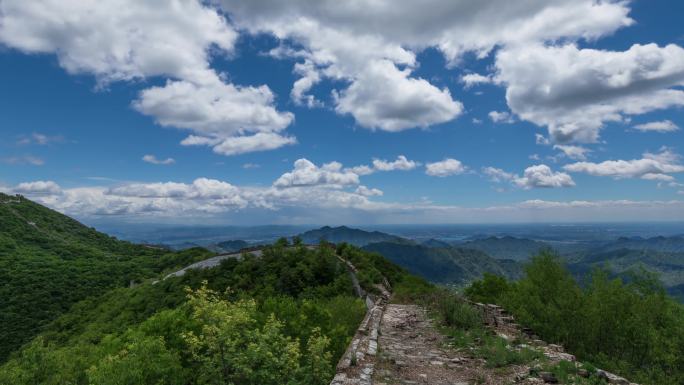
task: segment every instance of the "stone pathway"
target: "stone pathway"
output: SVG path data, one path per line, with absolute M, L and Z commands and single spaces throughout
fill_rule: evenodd
M 175 272 L 171 273 L 164 277 L 165 280 L 171 277 L 179 277 L 184 275 L 188 270 L 195 269 L 207 269 L 219 266 L 221 262 L 227 259 L 233 259 L 231 258 L 240 259 L 242 256 L 242 252 L 236 252 L 238 253 L 221 254 L 214 257 L 210 258 L 194 263 L 183 268 Z M 247 253 L 251 254 L 256 257 L 260 257 L 262 254 L 262 250 L 254 250 Z
M 473 364 L 467 358 L 460 356 L 453 350 L 444 348 L 444 337 L 436 331 L 422 308 L 414 305 L 403 305 L 391 304 L 386 307 L 380 328 L 379 344 L 380 348 L 373 381 L 375 385 L 390 384 L 422 384 L 445 385 L 464 385 L 471 384 L 472 371 L 466 367 Z
M 219 266 L 221 262 L 227 259 L 242 259 L 243 251 L 240 252 L 221 254 L 215 256 L 192 264 L 185 267 L 164 277 L 164 279 L 172 277 L 179 277 L 184 275 L 188 270 L 195 269 L 207 269 Z M 263 250 L 259 249 L 245 250 L 244 253 L 250 254 L 255 257 L 261 257 L 263 254 Z M 306 249 L 313 250 L 319 246 L 313 245 L 306 245 Z

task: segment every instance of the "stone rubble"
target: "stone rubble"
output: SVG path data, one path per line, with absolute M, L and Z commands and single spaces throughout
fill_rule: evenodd
M 469 363 L 468 359 L 445 347 L 444 338 L 432 325 L 424 309 L 415 305 L 405 305 L 389 304 L 386 309 L 380 329 L 380 350 L 378 362 L 378 367 L 383 368 L 375 374 L 374 384 L 378 385 L 389 384 L 422 384 L 445 385 L 469 385 L 469 373 L 463 368 Z
M 506 310 L 499 306 L 491 304 L 471 303 L 482 312 L 486 324 L 497 332 L 501 336 L 507 339 L 521 335 L 531 340 L 531 343 L 542 350 L 544 355 L 552 361 L 565 361 L 576 362 L 576 357 L 565 352 L 562 346 L 554 344 L 548 344 L 537 337 L 531 329 L 521 327 L 515 323 L 513 317 L 507 314 Z M 598 368 L 597 375 L 605 379 L 608 384 L 623 385 L 639 385 L 624 378 Z M 554 383 L 551 381 L 545 381 L 543 379 L 541 383 Z
M 551 372 L 541 372 L 541 366 L 511 365 L 504 368 L 488 368 L 484 359 L 478 358 L 468 349 L 456 349 L 450 346 L 446 337 L 433 325 L 424 308 L 414 305 L 388 304 L 391 294 L 391 287 L 387 281 L 375 286 L 377 294 L 366 293 L 358 284 L 355 267 L 348 261 L 343 260 L 347 266 L 358 295 L 365 300 L 368 310 L 349 346 L 337 366 L 337 373 L 329 385 L 418 385 L 422 384 L 439 385 L 507 385 L 511 384 L 532 385 L 554 384 L 559 382 Z M 482 312 L 485 324 L 496 334 L 510 342 L 524 340 L 517 348 L 531 348 L 542 352 L 552 362 L 566 361 L 575 362 L 575 357 L 565 352 L 562 346 L 546 343 L 533 334 L 532 330 L 518 326 L 513 317 L 498 305 L 471 303 Z M 619 385 L 636 385 L 621 377 L 599 370 L 598 374 L 610 384 Z

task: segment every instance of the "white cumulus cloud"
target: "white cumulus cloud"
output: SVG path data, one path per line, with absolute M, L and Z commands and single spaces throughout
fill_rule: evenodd
M 676 124 L 669 120 L 665 120 L 661 121 L 657 121 L 636 125 L 633 128 L 636 130 L 643 132 L 655 132 L 664 133 L 678 131 L 680 128 Z
M 490 75 L 483 75 L 476 73 L 465 74 L 465 75 L 461 76 L 461 81 L 464 85 L 464 88 L 467 89 L 471 88 L 477 85 L 484 84 L 488 84 L 493 82 L 493 77 Z
M 489 177 L 491 181 L 499 183 L 506 181 L 512 181 L 518 177 L 516 174 L 507 172 L 501 169 L 493 167 L 485 167 L 481 170 L 485 175 Z
M 62 191 L 61 187 L 56 183 L 52 181 L 36 181 L 32 182 L 26 182 L 18 184 L 12 191 L 16 193 L 31 195 L 41 195 L 45 194 L 50 195 L 60 194 Z
M 411 160 L 407 159 L 407 157 L 403 155 L 399 155 L 396 160 L 390 161 L 379 159 L 374 159 L 372 163 L 374 170 L 379 171 L 391 171 L 398 170 L 407 171 L 415 169 L 421 163 Z
M 447 88 L 439 89 L 423 79 L 409 78 L 409 70 L 399 71 L 394 64 L 388 61 L 380 61 L 369 65 L 355 80 L 350 87 L 340 92 L 337 101 L 336 111 L 341 114 L 351 114 L 361 126 L 368 128 L 394 132 L 417 127 L 426 127 L 451 120 L 461 114 L 463 107 L 461 103 L 453 100 Z
M 509 112 L 505 111 L 490 111 L 488 114 L 489 118 L 495 123 L 502 123 L 511 124 L 515 122 L 514 118 Z
M 145 162 L 157 165 L 167 165 L 174 164 L 175 162 L 174 158 L 158 159 L 156 156 L 149 154 L 143 156 L 142 160 Z
M 330 162 L 319 167 L 307 159 L 302 158 L 294 162 L 294 169 L 290 172 L 285 173 L 278 178 L 273 184 L 274 187 L 282 188 L 308 186 L 328 186 L 339 187 L 349 185 L 359 185 L 359 176 L 353 172 L 342 169 L 342 165 L 338 162 Z
M 566 171 L 578 173 L 584 173 L 595 176 L 611 177 L 615 179 L 636 178 L 640 178 L 650 180 L 656 180 L 667 181 L 672 179 L 668 174 L 684 172 L 684 166 L 679 161 L 679 156 L 667 148 L 663 148 L 659 153 L 644 153 L 642 159 L 622 160 L 610 160 L 598 163 L 590 162 L 579 162 L 563 166 Z
M 369 188 L 363 185 L 360 185 L 355 191 L 356 194 L 360 194 L 360 195 L 368 197 L 373 196 L 382 196 L 384 192 L 376 188 Z
M 591 150 L 585 147 L 576 145 L 554 145 L 553 148 L 559 150 L 566 156 L 571 159 L 578 160 L 584 160 L 587 158 L 587 154 L 591 152 Z
M 517 174 L 507 172 L 501 169 L 490 167 L 483 168 L 483 173 L 489 177 L 494 182 L 509 182 L 515 186 L 523 189 L 542 188 L 553 188 L 572 187 L 576 184 L 568 174 L 561 172 L 554 172 L 549 166 L 542 164 L 527 167 L 521 176 Z
M 451 65 L 456 64 L 462 54 L 469 51 L 484 56 L 497 45 L 514 45 L 537 41 L 553 41 L 563 38 L 599 38 L 633 22 L 628 16 L 629 8 L 623 2 L 598 2 L 591 0 L 555 0 L 551 2 L 538 0 L 510 1 L 465 1 L 431 0 L 424 2 L 381 0 L 368 3 L 326 0 L 314 2 L 302 0 L 284 2 L 275 0 L 223 0 L 218 2 L 237 27 L 256 34 L 266 32 L 274 35 L 287 47 L 280 47 L 272 53 L 278 57 L 288 56 L 298 61 L 293 71 L 302 77 L 294 83 L 291 95 L 297 103 L 311 105 L 319 104 L 308 92 L 323 79 L 341 80 L 349 86 L 336 88 L 334 101 L 337 113 L 352 115 L 358 124 L 368 128 L 393 131 L 442 123 L 456 118 L 462 111 L 461 103 L 453 99 L 446 89 L 440 89 L 426 80 L 412 76 L 416 66 L 416 53 L 430 47 L 437 47 Z
M 275 97 L 267 86 L 255 87 L 240 87 L 223 83 L 219 78 L 213 78 L 212 82 L 200 85 L 186 81 L 169 81 L 165 86 L 149 88 L 141 92 L 139 98 L 134 103 L 134 108 L 144 114 L 155 117 L 158 124 L 190 130 L 193 134 L 181 143 L 185 145 L 209 145 L 217 154 L 232 155 L 255 151 L 269 150 L 295 143 L 295 139 L 278 133 L 293 122 L 294 116 L 290 112 L 278 112 L 273 105 Z
M 345 170 L 361 176 L 369 175 L 377 172 L 398 171 L 409 171 L 417 168 L 421 163 L 410 159 L 403 155 L 399 155 L 395 160 L 388 160 L 375 158 L 372 161 L 371 165 L 362 165 L 346 168 Z
M 206 2 L 194 0 L 178 0 L 162 3 L 151 0 L 92 0 L 76 1 L 38 0 L 29 2 L 14 0 L 0 2 L 0 42 L 27 53 L 53 53 L 66 71 L 73 74 L 93 74 L 102 87 L 114 81 L 125 81 L 160 76 L 168 78 L 165 85 L 143 89 L 132 105 L 136 110 L 152 117 L 160 125 L 188 130 L 195 135 L 218 143 L 238 137 L 243 138 L 226 144 L 229 150 L 215 152 L 229 155 L 276 148 L 293 143 L 293 139 L 285 139 L 284 135 L 274 136 L 273 132 L 281 131 L 293 121 L 292 113 L 277 111 L 274 105 L 274 96 L 267 86 L 239 86 L 225 82 L 223 74 L 218 74 L 210 65 L 212 55 L 232 55 L 238 33 L 228 22 L 223 14 Z M 244 139 L 244 134 L 252 134 L 251 139 Z M 269 137 L 253 135 L 265 132 Z
M 426 174 L 432 176 L 440 177 L 444 177 L 461 174 L 466 171 L 466 167 L 458 160 L 452 158 L 448 158 L 441 161 L 426 164 Z
M 28 53 L 52 53 L 57 55 L 60 65 L 70 73 L 90 73 L 96 75 L 100 81 L 107 82 L 163 75 L 198 81 L 212 73 L 208 68 L 210 48 L 214 47 L 224 52 L 231 52 L 238 34 L 215 9 L 204 6 L 200 1 L 186 0 L 161 3 L 151 0 L 37 0 L 28 2 L 20 0 L 4 0 L 0 5 L 0 42 Z
M 634 45 L 626 51 L 611 51 L 579 48 L 573 44 L 554 46 L 532 44 L 501 49 L 496 57 L 497 80 L 506 86 L 506 99 L 511 110 L 522 119 L 547 128 L 552 139 L 557 143 L 578 142 L 597 142 L 604 124 L 610 122 L 624 122 L 629 116 L 643 114 L 651 111 L 684 105 L 684 91 L 675 87 L 684 85 L 684 49 L 675 45 L 659 46 L 655 44 Z
M 524 189 L 537 188 L 550 188 L 571 187 L 575 186 L 575 183 L 569 175 L 565 173 L 552 171 L 550 167 L 541 164 L 529 167 L 524 171 L 523 176 L 514 180 L 514 184 Z

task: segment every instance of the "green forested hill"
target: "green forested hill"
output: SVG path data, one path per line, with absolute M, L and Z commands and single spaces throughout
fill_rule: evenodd
M 324 226 L 322 228 L 308 231 L 303 233 L 298 236 L 306 243 L 315 244 L 322 240 L 334 243 L 348 243 L 360 247 L 371 243 L 384 242 L 388 242 L 404 244 L 412 244 L 413 242 L 407 239 L 377 231 L 372 232 L 351 228 L 344 226 L 334 227 Z
M 509 236 L 497 237 L 490 237 L 468 241 L 457 245 L 464 248 L 480 250 L 497 259 L 509 259 L 517 261 L 523 261 L 527 260 L 541 251 L 552 248 L 548 244 L 541 242 L 523 238 L 517 238 Z
M 371 243 L 362 248 L 367 251 L 376 252 L 393 262 L 405 268 L 410 272 L 433 282 L 444 284 L 463 285 L 482 277 L 485 272 L 511 278 L 518 278 L 522 271 L 522 266 L 513 261 L 495 259 L 483 252 L 478 250 L 453 247 L 437 248 L 411 244 L 402 244 L 390 242 Z
M 299 245 L 290 247 L 284 239 L 264 249 L 260 257 L 246 255 L 239 259 L 228 259 L 216 268 L 188 271 L 184 276 L 155 281 L 170 269 L 213 256 L 207 250 L 196 248 L 177 253 L 120 241 L 82 225 L 76 221 L 23 198 L 0 195 L 0 346 L 1 350 L 0 385 L 30 385 L 213 384 L 217 383 L 323 385 L 330 381 L 337 361 L 348 344 L 366 311 L 365 303 L 356 296 L 346 265 L 338 256 L 354 263 L 360 283 L 368 292 L 385 279 L 405 295 L 415 288 L 423 290 L 431 285 L 411 276 L 379 255 L 367 253 L 348 245 L 312 249 Z
M 647 250 L 663 252 L 684 252 L 684 236 L 671 236 L 670 237 L 660 236 L 648 238 L 634 237 L 622 237 L 614 241 L 609 243 L 602 247 L 603 251 L 624 249 L 639 250 Z
M 196 249 L 178 253 L 123 242 L 89 228 L 70 218 L 24 198 L 0 194 L 0 326 L 0 362 L 4 361 L 8 354 L 39 333 L 42 327 L 65 312 L 75 303 L 87 297 L 101 294 L 114 287 L 128 286 L 131 282 L 155 275 L 165 268 L 208 256 L 208 252 Z
M 684 252 L 664 252 L 663 251 L 626 249 L 625 248 L 605 251 L 589 251 L 582 254 L 571 255 L 571 263 L 567 266 L 576 276 L 581 277 L 586 275 L 596 268 L 603 268 L 615 276 L 629 277 L 633 272 L 643 269 L 657 275 L 659 279 L 670 294 L 677 297 L 680 301 L 684 300 L 681 288 L 684 283 Z
M 345 263 L 337 259 L 336 252 L 357 266 L 359 281 L 366 290 L 373 290 L 373 284 L 387 278 L 395 288 L 410 286 L 429 287 L 425 282 L 409 276 L 402 270 L 379 256 L 348 246 L 318 248 L 288 247 L 281 242 L 264 249 L 261 256 L 225 260 L 220 266 L 210 269 L 188 271 L 185 275 L 131 288 L 119 288 L 78 303 L 56 320 L 46 326 L 38 337 L 18 351 L 0 368 L 0 385 L 45 384 L 105 385 L 112 384 L 200 384 L 231 383 L 269 385 L 283 384 L 324 385 L 330 381 L 336 363 L 349 342 L 366 310 L 364 302 L 356 297 Z

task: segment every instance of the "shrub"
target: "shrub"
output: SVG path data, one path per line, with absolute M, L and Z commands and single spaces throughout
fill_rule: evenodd
M 491 298 L 511 312 L 519 323 L 529 327 L 544 340 L 563 345 L 580 359 L 591 362 L 602 368 L 619 374 L 635 382 L 651 385 L 667 385 L 684 382 L 684 306 L 666 295 L 662 287 L 652 275 L 638 272 L 631 275 L 628 283 L 610 277 L 607 271 L 598 269 L 590 274 L 585 285 L 581 287 L 556 256 L 547 251 L 533 258 L 525 270 L 525 277 L 517 282 L 504 284 L 498 279 L 488 277 L 472 285 L 466 292 L 474 298 Z
M 507 341 L 499 337 L 486 337 L 479 351 L 480 356 L 487 361 L 486 365 L 491 368 L 502 367 L 510 365 L 518 365 L 528 363 L 543 357 L 541 352 L 527 348 L 516 349 L 510 346 Z
M 460 329 L 469 330 L 482 327 L 483 321 L 481 313 L 462 299 L 453 294 L 446 291 L 441 291 L 436 294 L 436 309 L 441 319 L 446 326 Z

